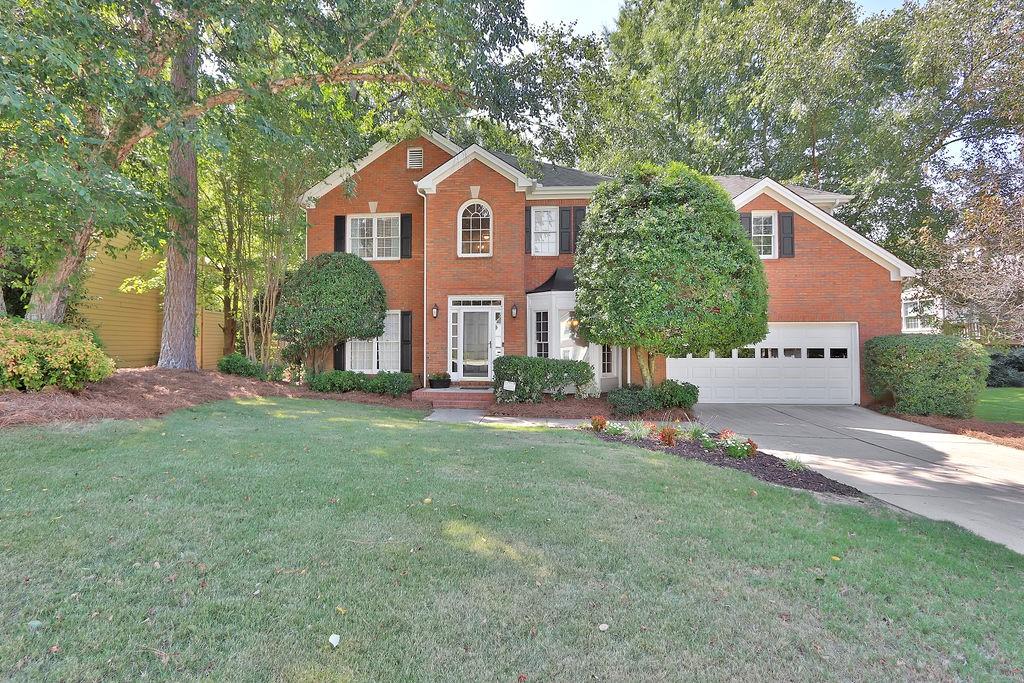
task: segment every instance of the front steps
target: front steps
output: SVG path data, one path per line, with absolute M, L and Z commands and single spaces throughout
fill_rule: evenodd
M 495 402 L 492 389 L 476 389 L 460 388 L 438 389 L 422 388 L 412 392 L 412 398 L 430 402 L 434 408 L 452 408 L 486 410 Z

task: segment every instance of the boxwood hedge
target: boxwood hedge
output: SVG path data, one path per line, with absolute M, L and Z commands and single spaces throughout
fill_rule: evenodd
M 563 397 L 571 386 L 578 395 L 586 393 L 594 383 L 593 367 L 585 361 L 507 355 L 496 358 L 493 367 L 494 376 L 493 384 L 496 401 L 500 403 L 521 403 L 525 402 L 540 403 L 545 392 L 550 393 L 557 399 Z M 515 389 L 505 389 L 505 382 L 515 382 Z
M 908 334 L 880 336 L 870 339 L 865 344 L 864 361 L 870 393 L 878 399 L 892 397 L 894 411 L 920 415 L 932 414 L 959 417 L 969 417 L 973 415 L 979 397 L 985 386 L 989 368 L 989 355 L 981 345 L 968 339 L 945 335 Z

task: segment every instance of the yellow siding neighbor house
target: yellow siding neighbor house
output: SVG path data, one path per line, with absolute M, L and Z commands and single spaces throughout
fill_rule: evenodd
M 123 281 L 134 276 L 148 276 L 157 263 L 157 258 L 143 258 L 141 251 L 132 250 L 111 256 L 101 244 L 88 264 L 89 271 L 85 283 L 85 298 L 77 310 L 86 324 L 99 335 L 107 352 L 119 367 L 125 368 L 155 365 L 159 355 L 162 321 L 162 295 L 157 291 L 131 293 L 119 291 Z M 205 310 L 197 315 L 197 360 L 203 369 L 214 369 L 222 351 L 223 335 L 222 328 L 223 312 Z M 109 241 L 114 247 L 122 248 L 129 242 L 124 236 Z

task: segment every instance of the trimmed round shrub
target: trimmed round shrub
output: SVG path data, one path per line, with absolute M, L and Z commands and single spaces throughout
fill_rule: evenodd
M 660 409 L 661 405 L 654 389 L 648 389 L 639 385 L 631 385 L 610 391 L 607 398 L 611 404 L 616 415 L 625 416 L 635 416 L 650 410 Z
M 1004 352 L 992 352 L 991 357 L 991 364 L 987 382 L 988 387 L 1024 387 L 1024 348 L 1017 348 Z
M 347 339 L 371 339 L 383 335 L 387 307 L 386 292 L 376 271 L 369 263 L 354 254 L 333 252 L 320 254 L 304 263 L 284 282 L 274 322 L 274 330 L 285 345 L 286 361 L 302 358 L 311 364 L 314 372 L 324 369 L 329 348 Z
M 698 387 L 688 382 L 681 383 L 671 379 L 667 379 L 653 389 L 661 408 L 679 408 L 690 409 L 697 403 L 699 392 Z
M 368 376 L 365 382 L 363 390 L 369 392 L 395 397 L 399 397 L 411 392 L 413 385 L 413 377 L 411 373 L 391 372 L 380 372 L 375 375 Z
M 864 362 L 870 391 L 875 398 L 882 399 L 892 396 L 894 411 L 903 413 L 921 415 L 931 414 L 958 417 L 969 417 L 973 415 L 980 395 L 985 388 L 989 365 L 989 355 L 981 345 L 970 340 L 954 336 L 919 334 L 881 336 L 870 339 L 865 343 Z
M 246 377 L 257 378 L 263 378 L 265 374 L 261 364 L 251 360 L 243 354 L 236 352 L 222 357 L 218 360 L 217 365 L 218 370 L 223 373 Z
M 0 322 L 0 389 L 12 389 L 37 391 L 51 386 L 73 391 L 81 390 L 87 383 L 100 381 L 112 375 L 114 370 L 114 363 L 102 350 L 91 331 L 41 323 L 2 318 Z
M 412 374 L 396 372 L 381 372 L 374 375 L 345 370 L 333 370 L 309 376 L 307 384 L 313 391 L 336 393 L 343 393 L 353 391 L 361 391 L 397 397 L 402 396 L 412 391 L 414 380 Z

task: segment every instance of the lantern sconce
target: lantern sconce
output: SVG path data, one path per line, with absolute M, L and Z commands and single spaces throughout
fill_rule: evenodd
M 510 312 L 513 319 L 517 318 L 518 312 L 518 308 L 516 303 L 513 303 Z
M 438 317 L 439 313 L 439 308 L 437 304 L 435 303 L 431 309 L 432 317 L 436 319 Z

